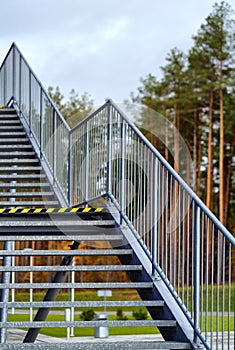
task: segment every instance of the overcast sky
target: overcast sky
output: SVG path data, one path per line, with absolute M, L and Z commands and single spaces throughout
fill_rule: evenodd
M 160 72 L 159 67 L 164 64 L 167 53 L 174 47 L 187 51 L 192 45 L 192 35 L 196 33 L 203 21 L 209 14 L 215 1 L 209 0 L 6 0 L 1 0 L 0 41 L 0 57 L 1 61 L 14 40 L 40 80 L 45 87 L 58 85 L 65 97 L 72 88 L 81 93 L 88 92 L 95 101 L 96 105 L 103 103 L 108 96 L 116 102 L 121 102 L 129 97 L 131 90 L 135 92 L 140 83 L 140 79 L 150 73 L 159 76 Z M 227 1 L 234 7 L 234 0 Z

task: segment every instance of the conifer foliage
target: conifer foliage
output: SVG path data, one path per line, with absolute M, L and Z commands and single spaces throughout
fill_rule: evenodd
M 176 48 L 172 49 L 166 58 L 166 65 L 162 68 L 162 76 L 160 80 L 152 74 L 141 80 L 141 85 L 138 89 L 138 93 L 131 95 L 133 102 L 139 102 L 153 109 L 162 114 L 176 126 L 189 148 L 194 165 L 196 174 L 195 189 L 197 193 L 230 231 L 235 232 L 235 117 L 234 113 L 235 101 L 235 22 L 234 11 L 227 2 L 214 3 L 212 11 L 193 37 L 193 47 L 186 54 Z M 143 130 L 148 123 L 144 115 L 139 122 Z M 177 135 L 174 136 L 175 149 L 177 150 Z M 165 157 L 167 153 L 165 149 L 163 153 Z M 175 164 L 180 160 L 174 159 Z M 175 157 L 180 154 L 176 152 Z

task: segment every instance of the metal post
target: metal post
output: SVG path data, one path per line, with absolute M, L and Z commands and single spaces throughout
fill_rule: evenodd
M 53 184 L 55 184 L 56 168 L 56 131 L 57 133 L 56 128 L 55 111 L 53 108 L 53 116 L 52 114 L 53 122 L 53 158 L 52 162 L 53 166 Z
M 152 260 L 152 273 L 153 277 L 156 277 L 155 262 L 156 264 L 157 256 L 158 236 L 157 237 L 158 229 L 158 219 L 159 221 L 158 212 L 159 203 L 158 200 L 158 191 L 157 187 L 158 171 L 158 164 L 157 159 L 158 158 L 154 157 L 153 162 L 153 190 L 152 199 L 153 197 L 152 209 L 151 236 L 151 242 L 152 248 L 151 246 Z
M 8 316 L 8 306 L 3 306 L 0 310 L 0 322 L 7 322 Z M 1 284 L 9 284 L 10 282 L 11 272 L 5 270 L 2 274 Z M 9 288 L 5 289 L 1 289 L 1 302 L 8 303 L 9 301 Z M 0 328 L 0 342 L 1 344 L 6 343 L 7 335 L 7 329 L 5 328 Z M 11 265 L 11 256 L 4 256 L 3 259 L 3 266 L 6 267 L 10 267 Z M 12 249 L 12 242 L 10 241 L 5 241 L 4 244 L 4 250 L 9 251 L 13 250 Z
M 43 142 L 43 130 L 42 115 L 42 86 L 40 89 L 40 159 L 42 158 L 42 154 Z
M 5 63 L 3 68 L 4 76 L 4 104 L 5 106 L 7 101 L 6 100 L 6 80 L 7 82 L 6 75 L 6 67 Z
M 33 283 L 33 273 L 32 269 L 33 265 L 33 257 L 34 256 L 30 255 L 30 285 L 34 284 Z M 31 303 L 31 306 L 33 302 L 33 290 L 31 287 L 29 291 L 30 293 L 29 298 L 29 302 Z M 30 305 L 29 314 L 30 322 L 34 321 L 33 320 L 33 310 L 32 306 L 31 307 Z M 24 251 L 28 252 L 32 252 L 34 250 L 31 248 L 25 248 Z
M 110 100 L 107 104 L 108 111 L 107 126 L 107 169 L 106 188 L 107 186 L 106 191 L 108 193 L 112 193 L 112 143 L 112 134 L 111 115 L 111 107 Z
M 75 289 L 73 288 L 71 288 L 71 302 L 74 303 L 75 299 Z M 74 313 L 75 309 L 73 305 L 71 308 L 71 322 L 74 322 Z M 72 271 L 71 274 L 71 283 L 74 284 L 75 282 L 75 271 Z M 71 327 L 70 335 L 73 336 L 74 336 L 74 327 Z M 72 265 L 73 267 L 74 265 L 74 260 L 73 258 Z
M 12 302 L 15 302 L 15 291 L 14 287 L 11 291 L 11 298 Z M 13 285 L 15 282 L 15 271 L 12 271 L 12 277 L 11 279 Z M 15 267 L 15 256 L 12 256 L 12 267 Z M 15 241 L 12 241 L 12 251 L 16 250 L 15 249 Z M 13 306 L 11 310 L 12 312 L 13 315 L 15 313 L 15 309 Z
M 22 107 L 21 104 L 21 99 L 22 97 L 21 94 L 22 96 L 21 91 L 21 85 L 22 71 L 21 73 L 22 67 L 22 59 L 20 54 L 19 63 L 19 104 L 20 112 Z
M 31 95 L 32 91 L 31 90 L 31 73 L 29 69 L 29 120 L 30 136 L 32 133 L 32 122 L 31 107 L 31 97 L 32 99 Z
M 197 343 L 198 339 L 197 332 L 195 331 L 199 328 L 200 316 L 200 213 L 199 208 L 195 202 L 193 204 L 193 227 L 194 243 L 193 248 L 194 254 L 193 259 L 193 263 L 194 285 L 194 293 L 193 297 L 194 307 L 194 342 Z
M 120 144 L 121 148 L 120 165 L 120 206 L 121 212 L 123 212 L 125 207 L 125 164 L 126 166 L 125 157 L 125 137 L 124 126 L 124 122 L 122 119 L 120 131 L 121 135 Z M 120 217 L 120 224 L 122 224 L 122 214 Z
M 86 127 L 85 133 L 84 136 L 84 158 L 83 165 L 84 173 L 83 182 L 84 189 L 83 193 L 84 197 L 84 201 L 87 201 L 88 197 L 88 185 L 89 167 L 89 125 L 87 121 L 85 128 Z
M 12 96 L 15 100 L 15 48 L 14 45 L 12 50 L 13 50 L 12 68 L 12 75 L 13 73 L 12 78 Z
M 72 201 L 71 194 L 72 193 L 71 188 L 72 181 L 71 180 L 71 174 L 72 176 L 71 167 L 72 163 L 71 162 L 71 134 L 72 133 L 68 132 L 68 156 L 67 154 L 68 160 L 68 187 L 67 191 L 68 191 L 67 197 L 69 207 L 70 206 L 72 205 Z

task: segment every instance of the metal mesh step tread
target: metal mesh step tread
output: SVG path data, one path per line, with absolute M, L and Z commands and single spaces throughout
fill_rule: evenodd
M 12 121 L 10 120 L 14 119 L 15 119 L 15 120 L 20 122 L 19 118 L 15 115 L 10 115 L 12 116 L 8 115 L 1 115 L 1 112 L 0 115 L 0 122 L 2 122 L 6 120 Z
M 50 249 L 52 250 L 40 250 L 26 251 L 18 250 L 10 251 L 0 250 L 0 256 L 23 256 L 21 255 L 28 256 L 115 256 L 128 255 L 132 255 L 133 251 L 130 249 L 96 249 L 88 250 L 90 249 L 82 250 L 54 250 Z M 6 237 L 2 237 L 3 241 Z M 13 238 L 16 240 L 17 236 Z
M 41 171 L 42 169 L 42 167 L 40 166 L 26 166 L 24 167 L 0 167 L 0 172 L 15 172 L 32 171 Z
M 41 302 L 33 302 L 33 308 L 43 307 L 52 308 L 69 307 L 92 307 L 96 308 L 111 307 L 151 307 L 162 308 L 164 305 L 164 301 L 162 300 L 144 301 L 140 300 L 132 301 L 134 300 L 115 301 L 105 300 L 107 301 L 100 300 L 98 301 L 77 301 L 73 302 L 69 301 L 45 302 L 47 301 Z M 7 302 L 8 307 L 25 308 L 31 307 L 32 303 L 28 302 Z M 6 303 L 0 301 L 0 307 L 6 306 Z
M 0 197 L 4 198 L 21 197 L 34 197 L 32 198 L 41 197 L 47 197 L 54 196 L 54 192 L 42 192 L 36 191 L 38 192 L 0 192 Z
M 20 181 L 26 180 L 30 180 L 34 181 L 47 178 L 45 174 L 20 174 L 14 175 L 16 174 L 2 175 L 0 173 L 0 181 L 5 181 L 22 180 Z
M 38 159 L 34 158 L 36 159 L 30 159 L 25 158 L 21 159 L 0 159 L 0 165 L 3 164 L 21 164 L 34 163 L 38 164 L 39 163 Z
M 59 242 L 64 241 L 81 241 L 86 240 L 83 238 L 85 237 L 78 234 L 74 234 L 72 235 L 68 233 L 66 233 L 63 235 L 58 235 L 58 233 L 51 235 L 49 231 L 48 235 L 46 232 L 36 234 L 35 231 L 33 235 L 29 235 L 24 233 L 23 231 L 22 235 L 17 234 L 16 236 L 15 231 L 9 232 L 6 229 L 4 232 L 0 232 L 0 241 L 53 241 Z M 93 254 L 93 253 L 88 254 L 90 255 L 94 255 L 98 256 L 102 255 L 99 249 L 98 253 Z M 86 253 L 78 253 L 80 254 L 75 254 L 78 256 L 84 256 L 89 255 Z M 109 256 L 113 256 L 117 254 L 107 254 L 103 253 L 103 255 Z M 47 254 L 37 254 L 40 255 L 50 255 L 49 253 Z M 72 254 L 65 253 L 64 254 L 65 255 L 70 255 Z M 25 252 L 24 251 L 21 255 L 24 254 L 25 256 Z M 87 252 L 87 250 L 84 250 L 84 252 Z M 63 254 L 57 254 L 58 255 L 63 255 Z M 126 255 L 124 254 L 118 254 L 121 255 Z
M 10 127 L 15 126 L 21 126 L 21 124 L 19 120 L 1 120 L 0 118 L 0 126 L 12 126 Z
M 0 120 L 0 132 L 2 132 L 4 130 L 8 130 L 12 131 L 12 126 L 8 125 L 1 125 L 1 118 Z M 24 129 L 22 125 L 21 124 L 19 125 L 14 127 L 14 130 L 20 130 L 24 131 Z
M 1 283 L 0 285 L 0 289 L 36 289 L 42 289 L 40 288 L 47 289 L 55 289 L 59 288 L 60 289 L 64 288 L 69 289 L 69 288 L 80 289 L 152 289 L 154 283 L 148 282 L 109 282 L 97 282 L 91 283 L 93 282 L 89 283 Z
M 61 271 L 80 271 L 78 272 L 85 271 L 137 271 L 141 271 L 143 266 L 139 265 L 80 265 L 78 266 L 34 266 L 30 268 L 30 271 L 37 272 L 42 271 L 54 271 L 52 272 Z M 12 266 L 8 267 L 4 266 L 0 266 L 0 271 L 4 271 L 27 272 L 29 271 L 29 267 L 27 266 Z M 1 306 L 1 301 L 0 304 Z
M 41 350 L 78 350 L 160 350 L 164 349 L 169 350 L 192 349 L 191 345 L 187 343 L 179 342 L 150 341 L 118 341 L 112 342 L 105 340 L 107 341 L 79 342 L 49 343 L 29 343 L 19 344 L 15 343 L 9 344 L 2 344 L 1 347 L 2 350 L 20 350 L 24 349 Z
M 176 321 L 172 320 L 136 320 L 114 321 L 107 321 L 100 320 L 96 321 L 78 321 L 70 322 L 62 321 L 46 322 L 46 328 L 60 328 L 69 327 L 88 328 L 101 327 L 99 326 L 106 327 L 161 327 L 168 328 L 168 327 L 172 328 L 176 327 Z M 23 321 L 21 322 L 0 322 L 0 327 L 13 328 L 28 328 L 32 327 L 41 328 L 45 327 L 45 322 L 37 321 L 33 322 Z
M 28 151 L 28 152 L 15 151 L 13 152 L 6 151 L 4 152 L 0 151 L 0 158 L 4 158 L 8 159 L 13 158 L 22 158 L 24 159 L 26 157 L 31 157 L 29 158 L 35 157 L 35 152 Z
M 17 117 L 16 110 L 13 108 L 1 108 L 0 111 L 0 119 L 5 117 L 10 118 Z
M 0 113 L 0 120 L 19 120 L 18 116 L 15 114 L 5 114 L 1 115 Z
M 56 206 L 59 204 L 57 201 L 16 201 L 12 202 L 8 201 L 0 201 L 0 207 L 7 207 L 5 208 L 12 207 L 20 207 L 24 206 L 33 207 L 37 206 L 38 207 L 47 206 L 45 207 Z
M 73 238 L 77 241 L 90 242 L 94 242 L 109 241 L 107 242 L 115 241 L 122 242 L 124 239 L 122 235 L 115 235 L 99 234 L 91 235 L 90 231 L 88 229 L 87 232 L 83 233 L 83 235 L 78 234 L 81 232 L 77 233 L 75 233 Z M 42 236 L 42 231 L 37 232 L 39 231 L 34 232 L 31 230 L 30 232 L 28 229 L 22 230 L 17 229 L 17 233 L 18 235 L 22 232 L 23 235 L 26 236 L 29 234 L 33 234 L 35 236 Z M 6 228 L 3 233 L 1 229 L 0 231 L 0 235 L 5 234 L 15 236 L 15 228 L 14 230 L 8 229 Z M 63 231 L 66 236 L 67 234 L 68 230 L 63 229 L 61 226 L 60 230 L 56 231 L 55 235 L 59 232 Z M 48 233 L 51 234 L 51 233 L 48 229 Z M 43 234 L 45 235 L 46 233 L 45 231 Z
M 11 132 L 7 131 L 8 132 L 2 132 L 0 128 L 0 138 L 3 137 L 4 137 L 4 138 L 8 136 L 8 137 L 12 138 L 13 137 L 24 136 L 25 138 L 26 132 L 24 131 L 20 131 L 22 132 L 16 131 L 12 131 L 11 129 Z
M 67 220 L 52 220 L 54 221 L 49 220 L 45 220 L 41 221 L 37 219 L 33 220 L 27 220 L 23 221 L 18 219 L 15 220 L 5 221 L 0 221 L 0 227 L 25 227 L 29 228 L 34 226 L 35 227 L 43 227 L 42 231 L 46 226 L 51 227 L 55 227 L 55 228 L 59 227 L 68 226 L 72 227 L 81 226 L 111 226 L 115 225 L 115 221 L 113 220 L 92 220 L 88 221 L 82 220 L 73 220 L 75 221 Z M 14 194 L 8 193 L 12 196 L 16 194 L 15 192 Z
M 4 151 L 2 150 L 7 151 L 15 149 L 18 151 L 18 150 L 23 149 L 23 150 L 28 149 L 32 150 L 32 145 L 28 144 L 29 145 L 0 145 L 0 150 L 2 151 Z
M 16 114 L 16 110 L 14 108 L 3 106 L 4 107 L 0 108 L 0 119 L 2 114 L 7 114 L 5 113 L 10 114 Z
M 51 185 L 47 182 L 43 182 L 33 183 L 34 182 L 28 183 L 22 183 L 16 182 L 18 183 L 0 183 L 0 188 L 3 189 L 10 189 L 27 188 L 41 188 L 48 187 Z
M 22 143 L 29 142 L 28 138 L 16 138 L 12 137 L 14 138 L 0 138 L 0 142 L 6 144 L 12 143 L 13 144 L 18 143 Z

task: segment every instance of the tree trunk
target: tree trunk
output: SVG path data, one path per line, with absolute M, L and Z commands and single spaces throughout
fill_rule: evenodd
M 169 144 L 169 124 L 168 126 L 169 118 L 169 112 L 167 108 L 166 107 L 166 111 L 165 114 L 166 118 L 165 135 L 165 158 L 168 163 L 169 159 L 169 148 L 168 150 Z
M 224 224 L 227 228 L 228 222 L 228 211 L 230 199 L 230 193 L 231 181 L 232 165 L 232 161 L 234 156 L 235 148 L 235 140 L 233 140 L 231 147 L 231 151 L 228 163 L 227 172 L 225 189 L 224 208 Z
M 223 68 L 223 64 L 221 60 L 220 67 L 220 87 L 219 91 L 220 111 L 220 144 L 219 165 L 219 213 L 219 217 L 220 221 L 224 224 L 224 121 L 223 100 L 223 85 L 222 87 L 223 74 L 222 70 Z
M 179 118 L 177 110 L 177 106 L 178 105 L 174 104 L 174 168 L 177 173 L 179 173 Z
M 213 147 L 212 143 L 213 137 L 213 101 L 214 95 L 213 97 L 213 92 L 211 89 L 210 93 L 209 102 L 209 126 L 208 145 L 208 160 L 207 177 L 206 196 L 206 203 L 207 207 L 211 210 L 212 202 L 212 191 L 213 171 Z

